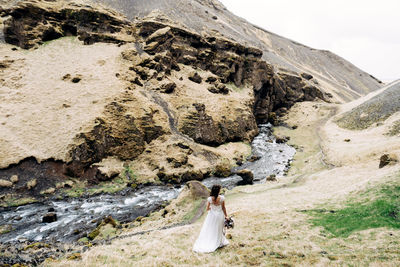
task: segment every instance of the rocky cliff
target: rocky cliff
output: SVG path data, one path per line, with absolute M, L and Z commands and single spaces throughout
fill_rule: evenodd
M 191 24 L 174 14 L 154 12 L 149 16 L 133 19 L 133 10 L 122 10 L 128 17 L 106 7 L 77 1 L 65 1 L 25 0 L 6 5 L 1 10 L 6 44 L 1 44 L 0 77 L 2 88 L 0 159 L 0 178 L 8 181 L 12 175 L 19 175 L 17 184 L 0 188 L 0 193 L 26 191 L 31 195 L 37 195 L 71 177 L 94 183 L 111 178 L 125 170 L 134 170 L 139 183 L 176 183 L 192 179 L 201 179 L 211 174 L 222 175 L 237 161 L 243 160 L 249 153 L 248 144 L 257 133 L 257 123 L 272 122 L 295 103 L 301 101 L 338 99 L 329 88 L 337 85 L 316 70 L 306 73 L 293 65 L 284 67 L 286 61 L 275 62 L 258 42 L 243 42 L 246 35 L 238 34 L 238 43 L 223 29 L 224 36 L 214 31 L 200 32 L 197 23 Z M 190 4 L 200 5 L 207 11 L 231 16 L 217 1 L 187 1 L 183 6 Z M 365 77 L 357 79 L 359 87 L 350 90 L 359 92 L 353 96 L 378 88 L 378 83 L 370 78 Z M 140 15 L 148 15 L 148 8 L 155 9 L 155 3 L 138 1 L 129 6 L 141 9 Z M 332 69 L 338 70 L 337 60 L 320 57 L 322 65 L 333 64 Z M 174 7 L 167 1 L 157 3 L 162 7 Z M 357 76 L 359 70 L 339 72 Z M 249 25 L 233 16 L 232 27 L 239 22 Z M 122 2 L 115 1 L 115 8 L 122 9 Z M 310 64 L 309 60 L 294 60 L 305 65 Z M 36 186 L 27 186 L 36 179 Z M 181 21 L 182 25 L 177 25 L 173 20 Z M 334 89 L 342 92 L 339 85 Z M 268 34 L 257 29 L 259 34 Z
M 263 51 L 262 59 L 275 66 L 276 70 L 280 69 L 297 73 L 307 73 L 312 75 L 322 91 L 332 94 L 334 101 L 345 102 L 355 99 L 381 87 L 380 81 L 371 76 L 344 59 L 328 51 L 314 49 L 265 30 L 233 14 L 228 10 L 217 0 L 187 0 L 183 1 L 167 0 L 94 0 L 95 2 L 104 4 L 121 12 L 131 20 L 148 16 L 162 20 L 169 19 L 186 27 L 198 33 L 204 33 L 217 34 L 244 44 L 256 47 Z M 274 10 L 265 10 L 266 16 Z

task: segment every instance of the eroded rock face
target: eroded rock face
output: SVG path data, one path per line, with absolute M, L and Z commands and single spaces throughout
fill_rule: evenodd
M 185 117 L 180 129 L 182 133 L 187 135 L 197 142 L 203 144 L 211 146 L 217 146 L 227 142 L 244 141 L 251 141 L 253 137 L 257 134 L 257 127 L 253 115 L 243 110 L 238 109 L 234 111 L 239 116 L 234 120 L 225 120 L 217 122 L 210 116 L 208 115 L 204 104 L 194 103 L 193 106 L 193 110 L 189 115 Z
M 125 35 L 130 33 L 127 28 L 129 22 L 114 12 L 98 7 L 94 8 L 90 6 L 66 1 L 47 1 L 22 1 L 15 7 L 4 12 L 12 17 L 4 21 L 4 33 L 6 42 L 28 49 L 34 47 L 47 41 L 53 40 L 65 36 L 77 36 L 87 44 L 93 43 L 97 41 L 121 43 L 124 42 L 121 37 L 117 37 L 116 33 Z

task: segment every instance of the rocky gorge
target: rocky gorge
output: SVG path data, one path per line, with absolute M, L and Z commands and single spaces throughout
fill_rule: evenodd
M 22 1 L 12 8 L 3 10 L 5 41 L 25 49 L 36 49 L 43 43 L 66 36 L 77 36 L 86 46 L 98 42 L 114 43 L 120 47 L 121 70 L 113 75 L 124 86 L 109 103 L 104 103 L 103 112 L 94 115 L 86 131 L 78 133 L 68 140 L 63 140 L 65 150 L 49 151 L 39 156 L 29 151 L 29 146 L 10 155 L 2 153 L 2 179 L 17 174 L 20 178 L 20 184 L 36 179 L 37 186 L 33 186 L 23 193 L 32 196 L 39 196 L 48 190 L 57 190 L 56 185 L 72 177 L 94 184 L 115 177 L 127 166 L 135 171 L 140 183 L 178 183 L 194 179 L 200 180 L 222 168 L 229 168 L 235 161 L 242 160 L 249 153 L 245 143 L 249 143 L 258 133 L 257 124 L 269 121 L 277 124 L 278 117 L 296 102 L 317 99 L 328 101 L 329 97 L 314 85 L 312 75 L 299 75 L 281 70 L 276 72 L 273 66 L 261 59 L 262 51 L 253 47 L 247 47 L 226 38 L 200 35 L 187 29 L 151 19 L 130 22 L 117 13 L 104 8 L 88 6 L 66 1 L 53 2 L 43 1 Z M 62 80 L 79 86 L 86 78 L 63 73 Z M 13 59 L 4 60 L 4 72 L 12 71 Z M 223 150 L 230 149 L 234 152 L 224 156 Z M 3 193 L 10 190 L 6 187 L 2 187 Z M 69 104 L 62 104 L 68 110 Z M 17 191 L 24 191 L 19 185 Z

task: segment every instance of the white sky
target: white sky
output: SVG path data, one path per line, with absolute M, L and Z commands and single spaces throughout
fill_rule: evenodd
M 220 0 L 231 12 L 267 30 L 314 48 L 329 50 L 348 60 L 365 71 L 386 82 L 400 78 L 400 0 Z

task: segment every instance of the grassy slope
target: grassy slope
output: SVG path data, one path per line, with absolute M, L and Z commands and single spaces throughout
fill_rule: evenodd
M 321 209 L 312 211 L 315 218 L 312 221 L 314 225 L 324 227 L 327 231 L 335 236 L 342 237 L 346 237 L 355 232 L 369 229 L 385 227 L 392 229 L 400 229 L 400 188 L 399 183 L 392 185 L 386 185 L 379 189 L 370 190 L 366 192 L 367 198 L 362 200 L 354 200 L 347 202 L 345 207 L 338 210 L 331 210 Z M 395 176 L 395 178 L 400 178 L 400 173 Z
M 368 161 L 346 166 L 336 167 L 329 165 L 329 161 L 320 150 L 321 142 L 317 129 L 322 126 L 333 107 L 325 104 L 305 103 L 295 106 L 287 119 L 288 125 L 298 125 L 297 130 L 277 129 L 277 133 L 289 135 L 292 143 L 299 147 L 290 176 L 281 179 L 275 183 L 238 187 L 226 193 L 228 213 L 235 216 L 236 228 L 228 231 L 232 237 L 230 246 L 210 254 L 197 254 L 192 252 L 191 248 L 200 230 L 204 217 L 194 224 L 163 230 L 155 230 L 148 233 L 115 240 L 109 245 L 95 247 L 84 253 L 80 262 L 64 260 L 46 263 L 45 266 L 137 266 L 191 266 L 195 265 L 208 266 L 275 266 L 284 265 L 288 266 L 325 265 L 364 265 L 373 264 L 397 267 L 400 263 L 400 231 L 387 228 L 381 228 L 355 232 L 347 236 L 335 237 L 329 234 L 321 227 L 314 227 L 312 223 L 310 213 L 305 211 L 326 208 L 337 210 L 347 209 L 343 204 L 350 196 L 355 202 L 365 200 L 365 194 L 359 194 L 369 188 L 373 188 L 399 179 L 399 165 L 378 169 L 376 165 Z M 164 220 L 161 216 L 163 210 L 138 223 L 129 233 L 158 228 L 182 220 L 186 213 L 172 203 Z M 186 211 L 191 212 L 190 206 Z

